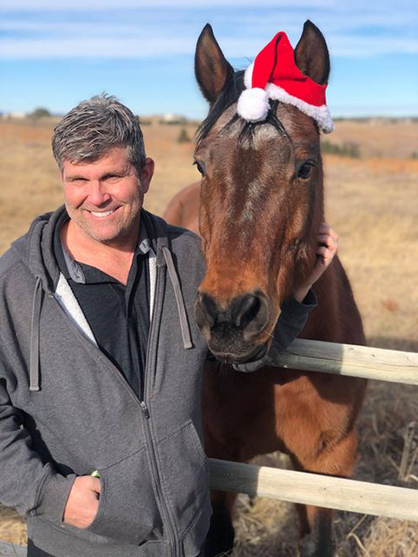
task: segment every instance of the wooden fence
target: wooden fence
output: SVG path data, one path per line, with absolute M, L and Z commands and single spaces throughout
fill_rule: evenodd
M 279 499 L 286 501 L 393 518 L 418 521 L 418 490 L 377 484 L 306 473 L 210 459 L 210 488 Z M 418 354 L 358 346 L 297 339 L 292 343 L 287 352 L 280 357 L 280 365 L 288 368 L 312 371 L 408 384 L 418 385 Z
M 211 488 L 279 499 L 285 501 L 406 520 L 418 521 L 418 490 L 384 485 L 280 469 L 209 459 Z M 414 385 L 418 385 L 418 354 L 398 351 L 341 344 L 296 339 L 285 354 L 280 357 L 280 365 L 287 368 L 313 371 Z M 0 555 L 13 557 L 26 555 L 26 548 L 11 544 L 0 542 Z

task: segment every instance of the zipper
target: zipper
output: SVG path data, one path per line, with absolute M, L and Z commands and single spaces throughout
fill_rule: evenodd
M 149 410 L 144 400 L 143 399 L 140 403 L 141 409 L 143 413 L 145 418 L 148 419 L 150 418 L 150 415 Z
M 112 373 L 127 392 L 130 397 L 139 405 L 142 411 L 141 402 L 137 393 L 132 389 L 128 382 L 116 366 L 112 362 L 98 347 L 96 343 L 91 341 L 86 335 L 75 326 L 73 322 L 61 305 L 58 299 L 57 300 L 53 294 L 50 298 L 54 298 L 58 310 L 78 337 L 82 343 L 88 343 L 90 349 L 94 348 L 99 359 L 100 359 L 110 368 Z
M 147 353 L 144 382 L 144 400 L 140 400 L 138 396 L 120 372 L 113 364 L 100 350 L 97 345 L 86 339 L 85 335 L 76 327 L 62 307 L 59 301 L 53 296 L 60 312 L 77 334 L 83 342 L 89 342 L 89 345 L 94 346 L 97 351 L 98 356 L 110 366 L 120 383 L 139 406 L 145 418 L 144 423 L 144 429 L 151 459 L 150 470 L 153 480 L 164 524 L 167 526 L 167 533 L 171 544 L 173 548 L 173 554 L 169 557 L 183 557 L 183 553 L 179 541 L 179 537 L 172 512 L 167 504 L 161 487 L 161 483 L 157 460 L 151 430 L 151 426 L 150 422 L 151 414 L 145 399 L 148 393 L 148 378 L 151 372 L 153 372 L 156 365 L 156 350 L 152 358 L 150 356 L 152 341 L 156 335 L 157 321 L 161 319 L 162 308 L 160 307 L 164 292 L 164 277 L 160 276 L 163 268 L 157 267 L 155 285 L 156 283 L 153 317 L 151 323 L 147 346 Z
M 181 557 L 182 553 L 179 541 L 179 538 L 172 511 L 167 504 L 161 486 L 161 480 L 152 436 L 149 409 L 143 400 L 145 416 L 149 418 L 145 422 L 144 427 L 148 443 L 150 458 L 151 456 L 151 470 L 157 494 L 161 504 L 161 510 L 163 515 L 163 519 L 167 527 L 167 533 L 173 548 L 173 552 L 171 557 Z M 165 275 L 161 276 L 163 268 L 157 266 L 156 275 L 156 292 L 154 305 L 153 316 L 148 339 L 147 352 L 144 382 L 144 399 L 148 394 L 148 390 L 150 373 L 154 375 L 156 364 L 156 350 L 151 353 L 151 346 L 157 344 L 153 342 L 157 331 L 162 311 L 161 304 L 164 291 L 164 279 Z
M 144 400 L 142 400 L 136 391 L 131 387 L 129 383 L 117 367 L 113 363 L 99 348 L 96 343 L 91 341 L 92 340 L 86 337 L 85 332 L 81 332 L 75 325 L 62 306 L 59 300 L 55 296 L 53 292 L 47 293 L 48 297 L 55 300 L 58 310 L 83 343 L 87 341 L 90 347 L 94 347 L 96 349 L 98 357 L 106 362 L 107 365 L 111 368 L 114 375 L 116 375 L 118 381 L 139 406 L 145 418 L 149 420 L 150 416 L 148 407 Z

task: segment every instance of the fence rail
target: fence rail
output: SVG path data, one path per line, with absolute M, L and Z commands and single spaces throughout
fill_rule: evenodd
M 27 547 L 1 541 L 0 542 L 0 556 L 5 557 L 27 557 Z
M 278 499 L 286 501 L 404 520 L 418 521 L 418 490 L 377 484 L 333 477 L 225 461 L 209 458 L 210 476 L 210 487 L 215 489 Z M 391 350 L 343 344 L 296 339 L 284 354 L 278 358 L 278 364 L 286 368 L 312 371 L 413 385 L 418 385 L 418 354 Z M 26 548 L 0 541 L 0 556 L 21 557 L 26 556 Z
M 418 490 L 357 481 L 301 472 L 209 459 L 211 488 L 226 491 L 230 491 L 279 499 L 285 501 L 406 520 L 418 521 Z M 418 354 L 414 353 L 334 343 L 296 339 L 284 354 L 279 357 L 277 363 L 284 367 L 299 370 L 308 370 L 332 374 L 414 385 L 418 385 Z
M 418 521 L 418 490 L 382 485 L 360 481 L 344 479 L 289 470 L 278 469 L 225 461 L 214 459 L 209 459 L 210 471 L 210 485 L 212 489 L 241 493 L 245 493 L 251 496 L 267 497 L 295 503 L 300 503 L 341 510 L 405 520 Z
M 345 344 L 340 344 L 327 342 L 295 339 L 286 352 L 277 358 L 278 364 L 286 368 L 315 371 L 332 374 L 415 385 L 418 385 L 418 354 L 414 353 Z

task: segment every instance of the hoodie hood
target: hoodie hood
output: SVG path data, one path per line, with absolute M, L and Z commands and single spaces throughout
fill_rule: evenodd
M 24 264 L 36 280 L 33 296 L 31 322 L 30 352 L 29 373 L 31 391 L 39 391 L 39 357 L 40 335 L 40 321 L 44 292 L 51 296 L 56 289 L 60 274 L 59 268 L 54 255 L 53 246 L 54 232 L 56 223 L 61 214 L 65 211 L 66 207 L 62 206 L 53 213 L 47 213 L 35 219 L 32 223 L 27 233 L 12 244 L 12 250 L 16 252 Z
M 18 253 L 19 257 L 34 277 L 40 279 L 43 289 L 48 293 L 55 292 L 58 283 L 60 272 L 55 257 L 53 248 L 54 236 L 54 232 L 57 221 L 65 210 L 64 204 L 53 213 L 47 213 L 36 218 L 32 223 L 27 233 L 12 243 L 12 249 Z
M 60 272 L 54 253 L 54 235 L 56 225 L 62 214 L 67 212 L 63 204 L 54 212 L 46 213 L 36 218 L 32 223 L 27 233 L 12 243 L 12 249 L 18 253 L 19 257 L 28 268 L 33 276 L 40 279 L 43 290 L 47 293 L 55 293 L 59 280 Z M 141 218 L 145 225 L 152 248 L 159 261 L 163 256 L 162 247 L 170 249 L 168 237 L 167 225 L 163 219 L 150 215 L 146 210 L 142 209 Z
M 61 273 L 55 258 L 54 247 L 54 236 L 57 222 L 66 210 L 65 206 L 61 206 L 53 213 L 47 213 L 35 219 L 27 233 L 12 244 L 12 248 L 18 255 L 35 279 L 35 285 L 32 304 L 29 374 L 31 391 L 39 391 L 40 387 L 39 364 L 40 329 L 40 322 L 44 293 L 52 297 L 56 295 L 59 284 L 63 286 Z M 150 245 L 144 246 L 145 250 L 151 250 L 156 256 L 156 267 L 167 267 L 169 276 L 173 287 L 184 349 L 191 349 L 192 345 L 189 324 L 186 313 L 185 305 L 180 283 L 170 249 L 167 224 L 164 220 L 150 215 L 147 211 L 141 210 L 141 218 L 146 230 Z M 78 303 L 74 300 L 73 308 L 79 309 Z M 73 297 L 72 293 L 67 290 L 67 294 Z M 151 265 L 150 272 L 155 268 Z M 156 276 L 152 276 L 153 283 Z M 151 308 L 154 303 L 151 299 Z M 87 322 L 86 327 L 90 330 Z

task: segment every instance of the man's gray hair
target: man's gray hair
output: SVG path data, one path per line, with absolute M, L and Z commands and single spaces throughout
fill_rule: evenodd
M 99 159 L 107 153 L 112 147 L 121 146 L 127 146 L 128 160 L 136 169 L 138 178 L 145 163 L 145 150 L 142 132 L 139 123 L 139 119 L 125 106 L 113 96 L 102 94 L 82 102 L 64 116 L 55 128 L 52 143 L 53 154 L 62 172 L 64 160 L 72 162 L 91 162 Z

